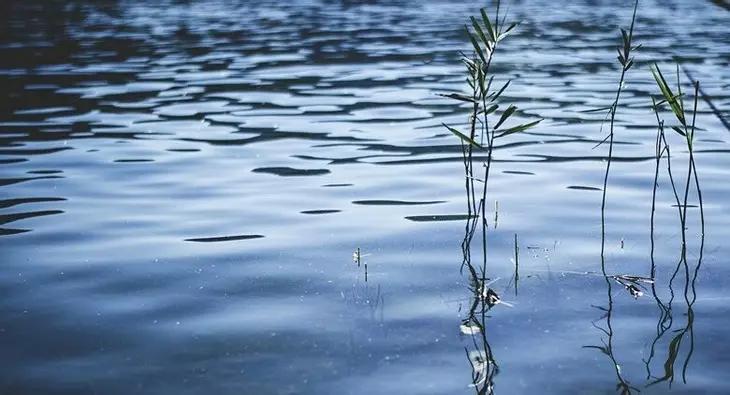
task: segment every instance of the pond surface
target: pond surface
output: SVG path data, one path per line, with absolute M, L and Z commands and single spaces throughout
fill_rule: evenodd
M 730 135 L 721 118 L 730 116 L 730 12 L 711 1 L 640 1 L 636 41 L 642 43 L 617 115 L 616 142 L 606 210 L 606 265 L 608 273 L 651 276 L 650 222 L 656 128 L 648 94 L 657 92 L 647 65 L 656 60 L 671 75 L 673 55 L 699 81 L 712 105 L 700 100 L 696 152 L 706 220 L 703 255 L 697 207 L 688 208 L 688 265 L 679 265 L 682 230 L 667 179 L 660 176 L 655 223 L 655 287 L 637 299 L 601 275 L 601 192 L 607 145 L 595 147 L 606 135 L 602 114 L 583 111 L 610 105 L 619 76 L 615 54 L 619 26 L 629 25 L 631 1 L 514 1 L 509 10 L 510 19 L 524 21 L 498 52 L 493 65 L 499 82 L 514 79 L 501 100 L 519 105 L 516 121 L 546 118 L 538 127 L 499 143 L 488 198 L 490 287 L 506 302 L 491 308 L 477 337 L 462 326 L 473 298 L 468 276 L 460 271 L 466 214 L 461 144 L 441 124 L 466 125 L 468 108 L 436 94 L 466 89 L 459 52 L 470 48 L 462 26 L 484 3 L 435 1 L 349 1 L 238 2 L 204 1 L 7 2 L 0 28 L 0 296 L 0 393 L 148 394 L 471 394 L 475 358 L 487 342 L 498 367 L 487 390 L 509 394 L 613 393 L 622 381 L 646 393 L 730 393 L 730 285 L 728 264 L 730 228 Z M 687 152 L 677 135 L 669 136 L 678 184 L 683 185 Z M 514 283 L 514 235 L 519 237 L 519 282 Z M 355 249 L 361 250 L 361 266 L 352 262 Z

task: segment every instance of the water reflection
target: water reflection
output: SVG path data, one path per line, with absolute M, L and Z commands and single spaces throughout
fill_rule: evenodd
M 648 357 L 642 359 L 646 369 L 646 375 L 644 386 L 649 387 L 665 382 L 671 386 L 675 379 L 675 368 L 680 358 L 682 383 L 687 384 L 687 373 L 695 345 L 694 325 L 695 319 L 693 307 L 697 299 L 696 281 L 701 268 L 704 251 L 704 236 L 701 236 L 698 259 L 692 264 L 680 259 L 677 264 L 677 269 L 663 285 L 664 293 L 669 294 L 663 299 L 658 290 L 658 284 L 655 280 L 643 279 L 645 283 L 650 284 L 651 293 L 659 311 L 656 326 L 656 331 L 648 351 Z M 605 276 L 606 292 L 606 306 L 593 306 L 602 311 L 602 315 L 591 324 L 603 334 L 602 345 L 588 345 L 583 347 L 598 350 L 610 359 L 617 382 L 616 386 L 621 394 L 629 394 L 640 391 L 638 378 L 629 380 L 615 351 L 615 339 L 616 333 L 613 323 L 616 314 L 613 288 L 614 282 L 618 282 L 628 290 L 631 295 L 638 297 L 626 284 L 616 280 L 617 276 Z M 683 326 L 678 326 L 675 317 L 678 313 L 687 318 Z M 681 310 L 677 311 L 676 288 L 680 289 Z M 660 351 L 663 346 L 667 348 L 665 352 Z M 678 287 L 675 281 L 679 281 Z
M 472 384 L 477 394 L 494 394 L 494 380 L 499 370 L 498 366 L 487 336 L 487 319 L 492 308 L 500 303 L 501 299 L 490 286 L 495 280 L 489 281 L 486 273 L 478 274 L 478 269 L 472 264 L 471 255 L 471 242 L 479 223 L 484 227 L 481 231 L 486 232 L 486 223 L 477 218 L 468 218 L 465 227 L 465 232 L 462 244 L 462 269 L 466 268 L 468 272 L 470 297 L 471 302 L 466 317 L 461 322 L 460 329 L 461 333 L 470 337 L 471 343 L 464 348 L 471 368 Z
M 704 250 L 704 237 L 703 235 L 700 247 L 699 257 L 693 267 L 689 268 L 687 262 L 681 262 L 677 264 L 689 269 L 680 275 L 683 279 L 680 285 L 682 293 L 681 315 L 686 317 L 685 326 L 674 327 L 675 323 L 674 317 L 677 313 L 676 306 L 673 308 L 675 293 L 673 285 L 676 273 L 671 277 L 667 286 L 670 295 L 664 303 L 652 288 L 652 290 L 659 312 L 656 335 L 651 345 L 649 356 L 644 362 L 646 366 L 648 385 L 655 385 L 666 381 L 671 386 L 675 378 L 675 366 L 680 355 L 684 354 L 684 360 L 681 364 L 681 376 L 683 383 L 687 384 L 687 372 L 695 346 L 694 325 L 695 320 L 693 307 L 697 299 L 696 280 L 701 267 Z M 666 358 L 661 366 L 663 367 L 663 375 L 661 369 L 654 369 L 660 373 L 653 373 L 652 368 L 655 356 L 662 355 L 656 351 L 661 343 L 666 343 Z M 669 338 L 664 337 L 670 333 L 677 333 Z

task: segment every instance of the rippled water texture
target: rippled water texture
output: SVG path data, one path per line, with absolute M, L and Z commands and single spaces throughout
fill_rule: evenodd
M 0 26 L 0 393 L 15 394 L 270 394 L 471 394 L 475 339 L 459 327 L 470 305 L 469 280 L 459 269 L 466 211 L 460 143 L 440 124 L 465 125 L 468 109 L 436 94 L 465 89 L 459 52 L 470 49 L 462 24 L 485 3 L 433 1 L 116 1 L 4 1 Z M 498 81 L 513 80 L 502 99 L 520 106 L 516 121 L 546 118 L 537 128 L 499 143 L 488 199 L 490 275 L 493 289 L 513 307 L 497 305 L 486 318 L 486 336 L 498 367 L 493 392 L 508 394 L 614 393 L 619 376 L 644 393 L 729 393 L 730 362 L 728 269 L 730 136 L 720 117 L 730 117 L 730 12 L 714 1 L 641 0 L 635 41 L 642 43 L 617 116 L 615 155 L 608 191 L 606 266 L 614 274 L 650 275 L 649 230 L 655 127 L 648 94 L 657 92 L 647 65 L 656 59 L 671 76 L 673 55 L 699 81 L 717 112 L 700 100 L 696 149 L 707 223 L 703 260 L 698 269 L 698 208 L 689 207 L 689 277 L 682 268 L 670 283 L 679 258 L 681 229 L 666 178 L 660 180 L 656 219 L 656 293 L 669 312 L 650 293 L 636 300 L 615 283 L 610 294 L 600 271 L 600 202 L 607 145 L 600 146 L 602 114 L 582 111 L 610 105 L 619 74 L 615 57 L 619 26 L 629 24 L 632 1 L 510 1 L 509 18 L 523 22 L 494 58 Z M 676 135 L 670 136 L 680 184 L 687 155 Z M 514 233 L 520 235 L 519 287 L 513 277 Z M 358 246 L 362 254 L 360 268 L 351 257 Z M 695 303 L 685 297 L 687 288 L 696 291 Z M 613 325 L 604 333 L 607 312 Z

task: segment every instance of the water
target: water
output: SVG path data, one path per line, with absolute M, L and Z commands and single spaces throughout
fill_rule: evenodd
M 668 316 L 649 292 L 636 300 L 615 282 L 609 291 L 600 271 L 600 202 L 606 145 L 600 147 L 602 114 L 580 112 L 609 105 L 618 79 L 615 58 L 617 27 L 630 21 L 631 2 L 525 0 L 511 4 L 510 17 L 523 22 L 494 60 L 499 81 L 514 78 L 503 99 L 521 107 L 516 120 L 547 119 L 530 133 L 514 135 L 498 148 L 488 199 L 490 285 L 511 307 L 496 305 L 485 319 L 486 337 L 465 335 L 459 328 L 472 302 L 468 277 L 459 271 L 466 210 L 460 145 L 440 124 L 464 125 L 468 109 L 436 94 L 465 88 L 458 52 L 469 48 L 461 26 L 483 4 L 479 2 L 361 2 L 324 0 L 285 2 L 166 1 L 6 3 L 0 30 L 0 141 L 0 296 L 0 393 L 126 394 L 130 393 L 429 394 L 474 392 L 470 359 L 486 338 L 499 368 L 493 379 L 494 393 L 612 393 L 621 379 L 645 393 L 730 393 L 725 373 L 730 369 L 727 242 L 730 232 L 728 131 L 706 102 L 700 101 L 696 149 L 707 220 L 703 259 L 695 282 L 700 239 L 696 208 L 689 208 L 689 280 L 682 269 L 669 287 L 680 252 L 681 230 L 666 177 L 660 181 L 655 232 L 656 292 L 664 304 L 675 294 Z M 642 44 L 617 119 L 617 141 L 608 192 L 606 254 L 608 273 L 650 276 L 649 230 L 655 127 L 647 93 L 657 93 L 646 65 L 656 59 L 668 73 L 676 55 L 727 119 L 730 106 L 730 12 L 709 1 L 645 1 L 640 5 L 636 39 Z M 682 185 L 687 150 L 671 135 L 678 180 Z M 516 290 L 513 278 L 514 233 L 520 236 L 520 279 Z M 351 260 L 355 249 L 361 248 L 361 267 Z M 605 333 L 607 310 L 612 330 Z

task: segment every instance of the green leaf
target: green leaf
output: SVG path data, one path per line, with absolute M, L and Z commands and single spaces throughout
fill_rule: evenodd
M 485 81 L 486 76 L 481 69 L 480 69 L 478 73 L 478 76 L 479 88 L 482 96 L 487 89 L 486 85 L 486 79 Z M 491 80 L 490 78 L 490 82 L 491 84 Z
M 495 31 L 486 12 L 486 9 L 482 8 L 480 11 L 482 18 L 483 22 L 487 29 L 490 37 L 493 42 L 495 42 L 497 36 Z
M 502 114 L 498 122 L 497 123 L 494 127 L 495 130 L 499 128 L 512 114 L 516 111 L 517 107 L 513 105 L 510 105 Z
M 676 132 L 681 135 L 685 137 L 686 137 L 686 133 L 680 128 L 677 126 L 672 126 L 671 128 Z
M 493 102 L 499 98 L 499 97 L 509 85 L 511 82 L 511 80 L 508 80 L 505 84 L 505 85 L 489 100 Z
M 472 44 L 475 50 L 482 61 L 482 62 L 487 63 L 486 58 L 481 47 L 475 38 L 465 25 L 467 33 Z
M 632 57 L 624 67 L 627 72 L 633 65 L 634 63 L 634 58 Z
M 450 93 L 448 94 L 438 94 L 438 96 L 440 96 L 466 102 L 474 103 L 475 101 L 471 96 L 463 95 L 465 94 L 455 93 Z
M 491 47 L 490 42 L 487 38 L 477 20 L 472 16 L 473 17 L 470 17 L 472 24 L 479 38 L 481 39 L 488 51 L 491 51 Z
M 498 129 L 499 134 L 494 137 L 496 138 L 500 138 L 505 136 L 511 134 L 523 131 L 532 127 L 544 120 L 542 119 L 539 120 L 517 126 L 505 130 L 499 131 Z
M 620 48 L 616 48 L 618 54 L 617 58 L 619 62 L 622 66 L 625 66 L 626 62 L 626 59 Z
M 441 124 L 444 126 L 451 132 L 462 140 L 473 146 L 477 148 L 483 148 L 483 147 L 474 141 L 474 140 L 455 129 L 449 126 L 444 123 Z
M 681 93 L 676 96 L 672 93 L 671 89 L 665 79 L 657 65 L 655 64 L 651 69 L 653 75 L 661 92 L 673 113 L 680 123 L 684 126 L 686 126 L 685 116 L 680 104 L 677 99 L 677 97 L 681 97 Z
M 519 25 L 519 23 L 513 23 L 503 32 L 502 32 L 499 38 L 500 40 L 507 36 L 515 27 Z
M 656 102 L 653 97 L 652 99 L 654 102 L 654 107 L 658 108 L 660 106 L 668 102 L 667 101 L 666 99 L 663 99 L 657 102 Z M 681 96 L 678 94 L 673 96 L 673 100 Z
M 621 28 L 621 32 L 623 43 L 624 58 L 625 57 L 627 57 L 629 53 L 630 49 L 630 39 L 628 34 L 625 29 Z
M 486 109 L 486 111 L 484 110 L 479 111 L 479 114 L 486 113 L 484 114 L 488 115 L 492 113 L 498 109 L 499 105 L 495 104 Z

